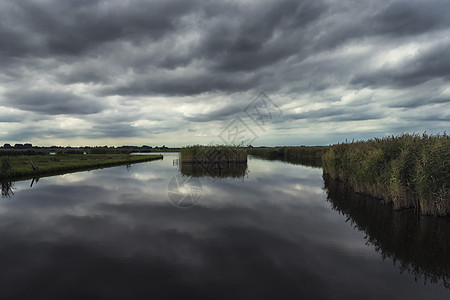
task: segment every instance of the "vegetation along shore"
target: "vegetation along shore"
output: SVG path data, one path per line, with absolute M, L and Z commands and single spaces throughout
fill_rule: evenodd
M 268 159 L 280 159 L 284 160 L 307 159 L 315 159 L 320 160 L 329 147 L 330 146 L 299 146 L 295 147 L 269 147 L 249 148 L 248 154 Z
M 357 192 L 379 198 L 385 202 L 393 204 L 394 209 L 413 208 L 424 214 L 439 216 L 450 215 L 450 137 L 446 135 L 411 135 L 405 134 L 401 136 L 348 143 L 334 145 L 326 151 L 322 158 L 323 171 L 332 177 L 346 182 Z
M 413 209 L 423 214 L 438 216 L 450 216 L 450 138 L 445 132 L 443 135 L 409 134 L 384 138 L 377 138 L 365 141 L 355 141 L 326 146 L 272 147 L 265 147 L 203 146 L 197 145 L 180 148 L 180 164 L 208 164 L 207 170 L 224 170 L 226 164 L 247 163 L 247 154 L 267 159 L 278 159 L 323 168 L 323 173 L 335 180 L 343 181 L 356 192 L 378 198 L 387 203 L 391 203 L 394 209 Z M 88 149 L 87 154 L 79 154 L 82 149 L 68 149 L 60 150 L 57 155 L 42 155 L 39 151 L 46 151 L 50 149 L 3 149 L 0 153 L 0 179 L 12 179 L 64 173 L 74 171 L 147 161 L 163 157 L 159 155 L 131 156 L 127 154 L 112 154 L 111 152 L 130 150 L 99 148 Z M 34 155 L 22 155 L 27 151 L 32 151 Z M 182 170 L 187 170 L 186 165 Z
M 253 147 L 248 149 L 248 154 L 260 158 L 270 160 L 282 160 L 293 164 L 297 164 L 320 168 L 322 167 L 321 160 L 323 155 L 329 147 L 327 146 L 298 146 L 296 147 L 261 147 L 255 148 Z
M 322 147 L 291 147 L 257 148 L 249 149 L 249 154 L 268 159 L 281 159 L 289 161 L 295 158 L 301 158 L 305 160 L 315 159 L 320 160 L 324 173 L 334 179 L 343 181 L 357 192 L 381 199 L 386 203 L 391 203 L 394 209 L 405 209 L 412 208 L 422 214 L 438 216 L 450 215 L 450 138 L 447 134 L 439 135 L 430 135 L 404 134 L 404 135 L 331 145 Z
M 0 156 L 0 180 L 12 180 L 30 178 L 41 176 L 61 174 L 76 171 L 86 170 L 121 165 L 126 165 L 140 162 L 144 162 L 153 160 L 162 159 L 162 155 L 142 155 L 136 156 L 125 154 L 63 154 L 59 155 L 40 155 Z

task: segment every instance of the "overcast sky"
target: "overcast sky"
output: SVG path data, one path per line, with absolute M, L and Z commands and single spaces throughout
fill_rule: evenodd
M 254 133 L 253 145 L 317 145 L 334 143 L 347 139 L 363 139 L 407 132 L 443 133 L 450 126 L 450 0 L 399 1 L 369 0 L 247 0 L 243 1 L 167 0 L 146 1 L 142 0 L 1 0 L 0 5 L 0 143 L 31 142 L 38 145 L 60 145 L 64 146 L 137 144 L 179 146 L 185 144 L 225 143 L 218 137 L 239 119 L 239 126 Z M 258 124 L 243 111 L 263 91 L 272 100 L 264 102 L 278 106 L 263 124 Z

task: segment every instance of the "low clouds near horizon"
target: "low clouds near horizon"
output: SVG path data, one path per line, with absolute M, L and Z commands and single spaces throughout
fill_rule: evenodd
M 60 144 L 64 146 L 141 144 L 178 146 L 186 144 L 221 142 L 217 136 L 237 117 L 244 117 L 244 109 L 261 92 L 265 92 L 283 112 L 263 127 L 252 128 L 258 136 L 253 145 L 303 145 L 336 143 L 345 139 L 363 139 L 407 132 L 443 133 L 450 126 L 450 2 L 442 0 L 421 1 L 281 0 L 247 0 L 239 1 L 173 0 L 135 1 L 93 0 L 85 1 L 63 0 L 5 0 L 0 3 L 0 143 L 30 142 L 40 145 Z

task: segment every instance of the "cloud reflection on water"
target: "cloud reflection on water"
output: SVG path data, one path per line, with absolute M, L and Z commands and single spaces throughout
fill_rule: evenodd
M 371 246 L 367 246 L 363 234 L 345 222 L 345 218 L 331 209 L 322 188 L 321 170 L 282 163 L 252 159 L 249 163 L 249 176 L 245 180 L 223 179 L 214 181 L 202 178 L 202 199 L 191 209 L 177 209 L 167 201 L 167 182 L 177 173 L 169 157 L 164 160 L 134 165 L 129 172 L 123 167 L 119 167 L 46 178 L 42 178 L 36 186 L 29 188 L 28 183 L 18 182 L 14 198 L 0 201 L 0 265 L 0 286 L 6 298 L 20 298 L 73 299 L 83 297 L 100 299 L 121 298 L 135 299 L 188 297 L 223 299 L 249 298 L 272 299 L 324 298 L 343 299 L 364 297 L 368 299 L 396 298 L 399 293 L 412 299 L 434 296 L 439 297 L 449 292 L 437 286 L 425 286 L 418 284 L 407 274 L 399 275 L 397 269 L 381 259 Z

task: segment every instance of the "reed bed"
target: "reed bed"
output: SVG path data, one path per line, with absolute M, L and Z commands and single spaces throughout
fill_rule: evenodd
M 195 164 L 222 163 L 247 163 L 247 151 L 245 148 L 232 146 L 224 146 L 220 145 L 214 146 L 207 146 L 195 145 L 182 148 L 179 155 L 181 164 L 191 163 Z
M 394 209 L 413 208 L 423 214 L 438 216 L 450 215 L 450 139 L 447 134 L 439 135 L 430 135 L 404 134 L 402 135 L 333 145 L 325 153 L 322 158 L 322 165 L 325 173 L 336 179 L 342 180 L 351 186 L 356 192 L 382 199 L 387 203 L 392 203 Z

